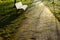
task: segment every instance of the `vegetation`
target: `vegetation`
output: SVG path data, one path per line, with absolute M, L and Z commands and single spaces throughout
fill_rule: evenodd
M 23 13 L 25 11 L 21 10 L 16 10 L 18 9 L 14 8 L 14 0 L 0 0 L 0 40 L 11 40 L 12 36 L 13 37 L 17 30 L 20 26 L 20 25 L 22 18 L 24 18 L 25 17 Z M 23 3 L 23 4 L 27 4 L 30 5 L 32 1 L 29 0 L 28 2 L 28 0 L 24 1 L 22 0 Z M 22 1 L 20 0 L 15 1 L 17 2 Z
M 20 22 L 21 24 L 22 19 L 26 18 L 25 17 L 23 13 L 25 11 L 21 10 L 19 10 L 19 11 L 15 9 L 17 8 L 14 8 L 14 0 L 0 0 L 0 40 L 11 40 L 11 38 L 13 38 L 15 33 L 16 33 L 17 30 L 20 26 Z M 55 2 L 55 13 L 57 14 L 55 14 L 59 21 L 60 21 L 60 6 L 59 8 L 60 4 L 60 0 L 56 1 Z M 53 12 L 54 12 L 53 8 L 54 9 L 53 7 L 52 0 L 47 1 L 49 0 L 43 0 L 44 4 L 48 6 L 51 10 Z M 30 4 L 34 1 L 32 0 L 18 0 L 15 2 L 19 2 L 20 1 L 24 4 L 26 4 L 30 6 Z M 48 3 L 48 4 L 47 5 L 47 3 Z
M 44 1 L 43 1 L 45 5 L 49 7 L 50 9 L 54 14 L 59 21 L 60 21 L 60 0 L 54 0 L 54 2 L 53 4 L 53 0 L 47 0 L 49 1 L 46 0 Z

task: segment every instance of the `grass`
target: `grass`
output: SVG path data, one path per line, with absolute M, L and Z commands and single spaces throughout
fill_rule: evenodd
M 19 11 L 15 9 L 17 8 L 14 8 L 14 2 L 12 1 L 0 1 L 0 40 L 12 40 L 9 38 L 12 38 L 17 30 L 20 26 L 22 19 L 25 17 L 23 13 L 23 10 L 19 10 Z M 22 1 L 23 3 L 24 4 L 30 4 L 30 1 L 27 3 L 27 0 L 26 2 Z M 17 2 L 18 2 L 18 1 L 17 0 Z
M 55 1 L 55 5 L 52 3 L 52 0 L 50 1 L 44 1 L 44 4 L 50 8 L 50 9 L 54 14 L 59 21 L 60 21 L 60 1 L 56 0 L 58 1 Z M 55 7 L 55 11 L 54 13 L 54 9 Z M 54 5 L 54 7 L 52 6 Z

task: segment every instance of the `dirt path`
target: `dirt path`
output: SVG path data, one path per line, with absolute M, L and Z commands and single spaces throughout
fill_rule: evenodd
M 20 27 L 18 32 L 16 36 L 16 40 L 57 40 L 59 37 L 57 31 L 57 29 L 58 28 L 59 31 L 59 26 L 60 28 L 58 21 L 57 20 L 53 14 L 53 12 L 52 14 L 48 7 L 46 7 L 43 3 L 39 2 L 38 2 L 33 4 L 34 6 L 27 10 L 25 13 L 26 18 L 23 20 L 22 19 L 21 27 Z M 56 25 L 57 27 L 56 29 Z

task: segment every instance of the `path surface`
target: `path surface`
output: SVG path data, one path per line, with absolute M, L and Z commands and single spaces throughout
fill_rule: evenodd
M 59 27 L 59 23 L 53 14 L 53 12 L 52 14 L 48 7 L 46 7 L 43 3 L 39 2 L 38 2 L 33 4 L 34 6 L 27 10 L 25 13 L 26 18 L 22 20 L 21 27 L 20 27 L 18 32 L 16 36 L 16 40 L 58 40 L 59 39 L 59 35 L 58 37 L 59 33 L 57 30 L 58 29 L 59 31 L 60 25 Z

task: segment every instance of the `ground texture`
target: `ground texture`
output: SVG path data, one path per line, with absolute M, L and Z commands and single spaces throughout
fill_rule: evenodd
M 20 26 L 21 26 L 18 30 L 18 32 L 17 32 L 15 40 L 60 40 L 59 37 L 60 39 L 60 32 L 59 34 L 60 29 L 58 28 L 60 28 L 58 20 L 57 20 L 53 14 L 49 9 L 49 8 L 44 5 L 44 4 L 40 2 L 37 2 L 31 5 L 34 5 L 26 11 L 25 14 L 26 18 L 22 19 L 22 22 Z

